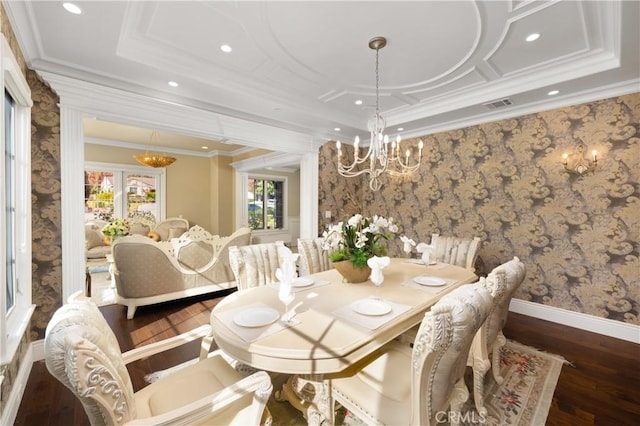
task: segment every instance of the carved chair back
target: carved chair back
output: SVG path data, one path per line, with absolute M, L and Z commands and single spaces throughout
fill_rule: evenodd
M 298 239 L 298 251 L 300 255 L 300 275 L 302 276 L 316 273 L 331 269 L 333 265 L 329 259 L 327 251 L 323 249 L 323 238 L 315 238 L 313 239 Z

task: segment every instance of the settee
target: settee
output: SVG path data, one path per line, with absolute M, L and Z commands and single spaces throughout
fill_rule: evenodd
M 166 241 L 178 237 L 188 230 L 189 226 L 189 222 L 185 219 L 181 218 L 169 218 L 157 223 L 154 227 L 136 222 L 130 222 L 130 234 L 148 236 L 153 238 L 158 241 Z M 85 235 L 86 257 L 89 261 L 106 258 L 106 255 L 111 254 L 112 250 L 109 242 L 102 233 L 102 229 L 110 222 L 96 219 L 85 222 Z
M 127 319 L 133 318 L 137 307 L 194 296 L 231 288 L 236 286 L 235 279 L 229 264 L 228 248 L 235 245 L 240 246 L 251 244 L 251 230 L 247 228 L 240 228 L 231 235 L 224 237 L 212 235 L 201 227 L 196 225 L 180 236 L 169 241 L 157 241 L 138 235 L 127 236 L 117 239 L 112 245 L 114 264 L 113 271 L 117 294 L 116 299 L 117 303 L 127 306 Z

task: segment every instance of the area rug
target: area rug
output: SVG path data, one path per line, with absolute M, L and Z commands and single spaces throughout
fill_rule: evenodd
M 91 273 L 91 300 L 98 306 L 103 306 L 113 304 L 116 302 L 116 291 L 114 287 L 112 287 L 112 281 L 109 273 L 105 270 L 104 272 L 97 272 Z
M 493 380 L 493 374 L 489 371 L 485 378 L 485 406 L 489 412 L 485 418 L 476 412 L 471 395 L 459 418 L 462 425 L 510 425 L 533 426 L 544 425 L 547 417 L 558 378 L 565 360 L 559 356 L 542 352 L 514 341 L 508 341 L 501 351 L 501 373 L 505 380 L 500 386 Z M 267 405 L 273 418 L 273 426 L 296 425 L 307 425 L 301 413 L 286 402 L 276 402 L 272 395 Z M 363 425 L 364 423 L 340 407 L 336 413 L 336 425 Z M 150 383 L 192 362 L 191 361 L 166 370 L 146 375 L 145 380 Z M 279 389 L 286 380 L 286 376 L 281 374 L 272 374 L 274 389 Z M 466 379 L 471 390 L 472 377 L 470 373 Z

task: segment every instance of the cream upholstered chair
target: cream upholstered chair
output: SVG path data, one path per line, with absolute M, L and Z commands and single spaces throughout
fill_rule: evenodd
M 272 391 L 272 386 L 269 376 L 263 371 L 245 378 L 228 365 L 219 351 L 208 353 L 211 340 L 210 326 L 206 325 L 187 333 L 126 352 L 121 353 L 116 337 L 95 304 L 86 300 L 69 303 L 57 310 L 47 327 L 45 338 L 46 365 L 51 374 L 71 390 L 82 403 L 92 425 L 103 425 L 236 424 L 240 425 L 259 424 L 264 415 L 268 415 L 265 405 Z M 173 348 L 205 336 L 199 362 L 180 369 L 134 393 L 131 380 L 126 367 L 127 363 Z
M 333 399 L 358 416 L 367 424 L 428 425 L 436 423 L 436 415 L 447 410 L 451 406 L 451 411 L 459 411 L 463 402 L 467 400 L 469 394 L 464 382 L 464 375 L 469 349 L 474 336 L 488 314 L 492 303 L 492 297 L 485 287 L 476 283 L 462 286 L 445 296 L 426 313 L 412 348 L 398 341 L 392 341 L 370 357 L 364 367 L 357 365 L 351 367 L 358 372 L 349 377 L 331 379 Z
M 474 399 L 478 412 L 483 415 L 487 413 L 486 409 L 483 404 L 484 396 L 483 392 L 484 386 L 484 376 L 491 366 L 495 380 L 499 385 L 504 380 L 500 373 L 500 348 L 506 344 L 506 339 L 502 332 L 507 318 L 510 302 L 514 293 L 523 282 L 526 272 L 525 265 L 516 256 L 513 259 L 495 268 L 487 277 L 484 283 L 491 292 L 494 298 L 494 306 L 486 320 L 474 339 L 467 364 L 473 368 L 474 376 Z
M 189 223 L 187 219 L 181 218 L 177 218 L 168 218 L 156 224 L 152 230 L 155 233 L 159 235 L 161 241 L 168 241 L 174 238 L 178 238 L 185 232 L 189 229 Z
M 475 271 L 475 263 L 477 259 L 480 242 L 480 237 L 470 238 L 462 238 L 450 236 L 441 236 L 438 234 L 432 234 L 430 245 L 434 248 L 431 254 L 431 260 L 450 264 L 463 267 L 470 270 Z
M 298 252 L 300 255 L 300 275 L 302 276 L 316 273 L 331 269 L 332 265 L 327 252 L 323 248 L 324 238 L 315 238 L 313 239 L 298 239 L 297 242 Z
M 274 243 L 266 243 L 247 245 L 241 247 L 233 246 L 229 248 L 229 262 L 233 273 L 235 277 L 238 290 L 242 290 L 267 284 L 278 281 L 275 275 L 277 269 L 280 267 L 283 250 L 287 250 L 283 242 L 279 241 Z

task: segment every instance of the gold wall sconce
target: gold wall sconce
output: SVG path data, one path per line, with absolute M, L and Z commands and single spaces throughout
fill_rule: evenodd
M 564 153 L 562 157 L 565 171 L 569 173 L 576 174 L 583 176 L 589 173 L 594 173 L 597 165 L 597 151 L 595 150 L 592 151 L 592 160 L 585 158 L 584 155 L 586 148 L 585 143 L 580 143 L 577 148 L 577 155 L 578 157 L 576 161 L 569 163 L 569 153 Z

